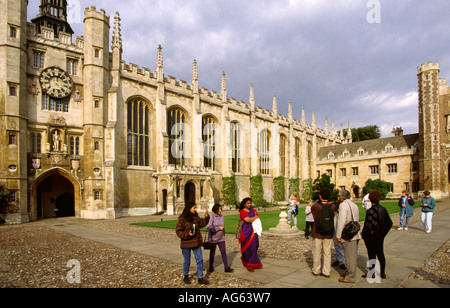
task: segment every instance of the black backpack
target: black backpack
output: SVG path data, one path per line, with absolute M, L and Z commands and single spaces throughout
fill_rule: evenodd
M 331 204 L 329 203 L 323 203 L 321 204 L 322 208 L 323 209 L 319 212 L 316 223 L 316 232 L 321 235 L 324 236 L 328 236 L 333 234 L 334 232 L 334 213 L 332 209 L 331 208 Z

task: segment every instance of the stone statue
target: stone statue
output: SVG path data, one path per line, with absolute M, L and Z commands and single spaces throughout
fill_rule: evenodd
M 60 150 L 60 142 L 61 142 L 59 133 L 58 129 L 57 131 L 56 129 L 53 135 L 53 151 L 55 152 L 59 152 Z

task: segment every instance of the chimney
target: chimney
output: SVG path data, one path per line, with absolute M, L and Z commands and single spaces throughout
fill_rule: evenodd
M 393 137 L 402 136 L 403 136 L 403 131 L 402 127 L 397 127 L 393 129 L 392 134 Z

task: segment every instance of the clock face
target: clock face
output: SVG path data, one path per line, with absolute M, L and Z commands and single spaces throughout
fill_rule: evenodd
M 73 82 L 70 76 L 63 70 L 57 67 L 51 67 L 42 71 L 40 78 L 40 83 L 43 91 L 48 95 L 54 98 L 64 98 L 68 96 L 72 93 L 73 89 Z

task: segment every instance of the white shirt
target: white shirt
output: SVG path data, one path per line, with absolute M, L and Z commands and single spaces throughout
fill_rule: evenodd
M 259 218 L 255 220 L 252 224 L 253 229 L 256 234 L 261 237 L 262 235 L 262 224 L 260 219 Z
M 305 209 L 306 219 L 307 222 L 314 222 L 314 220 L 311 210 L 311 206 L 307 206 Z M 308 213 L 310 214 L 307 214 Z
M 370 207 L 371 209 L 372 204 L 369 198 L 369 194 L 365 195 L 362 201 L 362 207 L 367 211 Z

